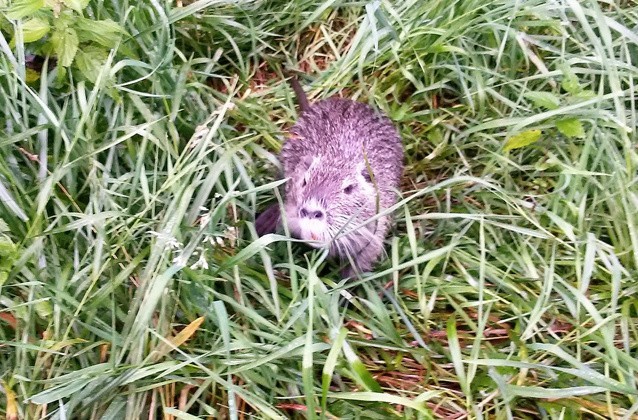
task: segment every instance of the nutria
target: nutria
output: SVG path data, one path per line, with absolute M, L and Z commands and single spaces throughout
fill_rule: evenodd
M 400 136 L 390 120 L 365 104 L 351 100 L 334 98 L 319 101 L 311 105 L 294 76 L 291 81 L 301 108 L 301 115 L 283 146 L 280 156 L 285 177 L 289 178 L 285 186 L 285 220 L 291 234 L 315 247 L 329 247 L 329 254 L 350 263 L 342 273 L 347 278 L 358 272 L 369 271 L 383 253 L 383 242 L 390 224 L 390 216 L 383 216 L 366 224 L 367 220 L 395 203 L 403 166 L 403 151 Z M 277 230 L 281 223 L 278 204 L 274 204 L 259 215 L 256 221 L 256 230 L 260 236 Z

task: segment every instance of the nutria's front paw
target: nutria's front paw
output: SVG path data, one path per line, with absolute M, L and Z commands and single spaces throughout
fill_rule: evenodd
M 364 272 L 360 270 L 356 270 L 353 266 L 349 265 L 339 271 L 342 278 L 343 279 L 348 279 L 352 280 L 356 279 L 361 278 Z
M 343 278 L 341 279 L 346 279 L 354 277 L 355 273 L 355 272 L 351 266 L 348 266 L 340 270 L 340 276 Z
M 257 233 L 260 237 L 266 234 L 275 233 L 277 229 L 279 223 L 280 217 L 280 212 L 279 205 L 276 203 L 267 208 L 260 214 L 257 217 L 255 221 L 255 228 Z

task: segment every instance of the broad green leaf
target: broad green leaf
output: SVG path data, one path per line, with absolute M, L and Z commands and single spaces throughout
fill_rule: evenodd
M 76 21 L 74 26 L 77 30 L 82 41 L 92 41 L 109 48 L 113 48 L 123 34 L 127 32 L 117 23 L 111 20 L 94 20 L 83 18 L 78 18 Z
M 16 247 L 15 245 L 10 239 L 3 237 L 0 236 L 0 257 L 4 258 L 8 258 L 12 256 L 12 255 L 16 253 Z
M 62 9 L 58 15 L 55 18 L 52 23 L 57 30 L 61 30 L 73 26 L 74 22 L 78 19 L 77 13 L 69 9 Z M 59 7 L 55 5 L 56 3 L 52 5 L 48 4 L 49 0 L 47 0 L 47 7 Z M 59 0 L 53 0 L 56 2 Z
M 19 19 L 33 14 L 43 7 L 45 3 L 44 0 L 18 0 L 13 3 L 6 15 L 7 18 L 12 19 Z
M 44 319 L 48 319 L 52 314 L 53 312 L 53 307 L 51 303 L 47 300 L 42 300 L 35 303 L 35 308 L 36 312 L 40 318 Z
M 558 130 L 564 135 L 568 137 L 574 137 L 581 138 L 585 137 L 585 133 L 582 124 L 578 119 L 574 118 L 569 118 L 556 121 L 555 124 Z
M 551 93 L 547 92 L 529 92 L 523 95 L 533 102 L 535 106 L 539 107 L 543 107 L 549 110 L 557 109 L 560 103 L 560 99 Z
M 531 130 L 525 131 L 509 138 L 506 142 L 504 147 L 504 151 L 507 151 L 515 149 L 524 147 L 534 143 L 540 139 L 541 134 L 541 130 L 535 129 L 537 130 Z
M 58 67 L 57 69 L 55 82 L 55 86 L 58 87 L 62 86 L 66 79 L 67 73 L 67 69 L 64 67 Z
M 64 67 L 70 66 L 77 52 L 79 43 L 77 33 L 71 28 L 67 28 L 62 30 L 56 30 L 51 37 L 51 43 L 57 56 L 59 64 Z
M 5 270 L 0 269 L 0 287 L 4 285 L 8 278 L 8 274 L 10 274 Z
M 70 8 L 78 12 L 80 12 L 85 8 L 88 6 L 89 0 L 62 0 L 65 5 Z
M 574 98 L 581 100 L 586 100 L 591 99 L 597 96 L 596 92 L 593 91 L 588 89 L 587 89 L 580 91 L 574 95 Z
M 571 94 L 575 94 L 579 92 L 581 88 L 578 78 L 569 68 L 565 66 L 562 70 L 563 72 L 563 78 L 561 84 L 562 88 L 567 92 Z
M 34 18 L 28 20 L 24 22 L 22 26 L 23 34 L 23 40 L 25 43 L 34 42 L 40 39 L 48 33 L 50 29 L 49 23 L 42 19 L 38 18 Z
M 95 83 L 105 62 L 106 62 L 108 54 L 103 49 L 87 47 L 83 50 L 79 50 L 76 57 L 76 64 L 81 73 L 91 82 Z

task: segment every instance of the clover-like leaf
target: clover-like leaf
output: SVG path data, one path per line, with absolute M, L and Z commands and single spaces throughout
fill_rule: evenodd
M 50 27 L 49 23 L 45 20 L 38 18 L 33 18 L 26 21 L 22 24 L 23 38 L 23 42 L 26 43 L 34 42 L 40 39 L 46 35 L 50 31 Z
M 528 92 L 524 94 L 525 97 L 533 102 L 535 106 L 545 108 L 551 110 L 557 109 L 560 104 L 560 99 L 551 93 L 547 92 Z
M 70 66 L 74 59 L 78 49 L 79 42 L 77 34 L 75 30 L 67 27 L 60 30 L 56 30 L 52 35 L 50 40 L 58 59 L 58 62 L 61 66 L 66 67 Z
M 568 67 L 564 66 L 562 70 L 563 74 L 561 85 L 564 90 L 572 95 L 576 94 L 582 90 L 579 80 L 575 73 Z
M 85 8 L 88 6 L 89 0 L 62 0 L 65 5 L 69 8 L 75 10 L 76 12 L 80 12 Z
M 28 16 L 32 15 L 40 9 L 45 5 L 45 0 L 18 0 L 13 2 L 6 15 L 7 18 L 16 20 Z
M 509 138 L 506 142 L 504 147 L 504 151 L 507 151 L 520 148 L 527 146 L 536 142 L 540 139 L 541 135 L 541 131 L 537 129 L 522 132 Z
M 106 60 L 108 55 L 107 52 L 99 48 L 93 47 L 88 47 L 79 50 L 76 59 L 76 64 L 82 75 L 91 82 L 95 83 Z
M 117 42 L 126 31 L 117 23 L 111 20 L 94 20 L 83 18 L 78 18 L 75 23 L 75 27 L 79 34 L 82 41 L 92 41 L 109 48 L 114 47 Z
M 585 132 L 582 123 L 578 119 L 574 118 L 565 118 L 567 119 L 558 120 L 555 124 L 558 130 L 564 135 L 568 137 L 574 137 L 581 138 L 585 137 Z

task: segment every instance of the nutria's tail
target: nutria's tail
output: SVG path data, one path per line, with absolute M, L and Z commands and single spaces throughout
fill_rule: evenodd
M 295 93 L 301 112 L 305 112 L 310 108 L 308 100 L 306 95 L 298 80 L 296 74 L 288 73 L 289 77 L 290 77 L 289 81 Z

